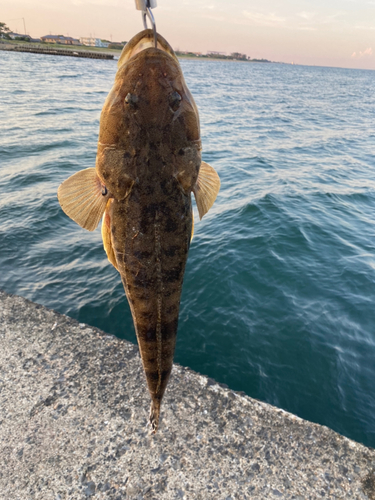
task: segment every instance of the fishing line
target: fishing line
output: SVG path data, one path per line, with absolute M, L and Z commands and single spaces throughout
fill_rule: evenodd
M 149 19 L 153 30 L 154 36 L 154 44 L 157 49 L 157 35 L 155 19 L 151 10 L 152 8 L 156 8 L 157 4 L 156 0 L 135 0 L 136 9 L 142 11 L 142 15 L 144 27 L 146 29 L 148 29 L 147 22 L 147 16 Z

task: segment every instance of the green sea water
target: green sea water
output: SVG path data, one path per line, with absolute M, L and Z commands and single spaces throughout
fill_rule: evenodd
M 175 360 L 235 389 L 333 429 L 374 448 L 375 442 L 375 72 L 332 68 L 184 60 L 181 64 L 189 87 L 199 106 L 204 160 L 213 165 L 221 177 L 222 187 L 215 205 L 200 223 L 197 218 L 185 276 Z M 131 316 L 118 273 L 109 265 L 102 247 L 100 230 L 90 233 L 78 227 L 62 213 L 56 198 L 57 186 L 72 173 L 95 164 L 100 111 L 114 80 L 116 62 L 0 52 L 0 288 L 40 303 L 123 338 L 136 342 Z

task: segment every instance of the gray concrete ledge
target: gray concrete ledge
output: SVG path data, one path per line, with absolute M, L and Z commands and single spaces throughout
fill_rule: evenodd
M 175 365 L 164 400 L 161 423 L 157 436 L 151 436 L 147 427 L 149 400 L 137 347 L 26 300 L 0 291 L 0 498 L 5 500 L 84 499 L 213 499 L 218 500 L 241 499 L 375 499 L 375 451 L 342 436 L 325 427 L 310 423 L 269 405 L 231 391 L 188 369 Z

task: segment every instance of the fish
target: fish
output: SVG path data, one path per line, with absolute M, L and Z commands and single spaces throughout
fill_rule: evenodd
M 109 261 L 119 272 L 132 315 L 144 371 L 151 400 L 149 423 L 154 434 L 158 429 L 161 403 L 171 373 L 175 348 L 182 286 L 186 262 L 194 228 L 192 198 L 194 194 L 200 220 L 212 206 L 220 189 L 220 179 L 214 168 L 201 159 L 202 150 L 198 109 L 185 81 L 178 59 L 169 43 L 158 33 L 155 47 L 154 32 L 150 29 L 146 29 L 134 36 L 125 46 L 119 58 L 114 84 L 106 99 L 101 113 L 96 161 L 95 166 L 76 172 L 58 187 L 58 198 L 62 211 L 83 228 L 93 232 L 102 218 L 102 241 Z

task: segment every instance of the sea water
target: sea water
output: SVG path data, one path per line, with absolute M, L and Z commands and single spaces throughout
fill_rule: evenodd
M 235 389 L 333 429 L 374 448 L 375 444 L 375 71 L 218 61 L 182 60 L 181 65 L 200 112 L 203 158 L 219 172 L 222 188 L 213 207 L 200 223 L 197 219 L 184 280 L 175 360 Z M 18 53 L 0 52 L 0 288 L 40 303 L 127 340 L 136 341 L 131 317 L 118 272 L 108 263 L 101 241 L 100 228 L 91 234 L 77 226 L 61 211 L 56 196 L 57 186 L 75 171 L 94 166 L 101 108 L 114 80 L 116 62 Z

